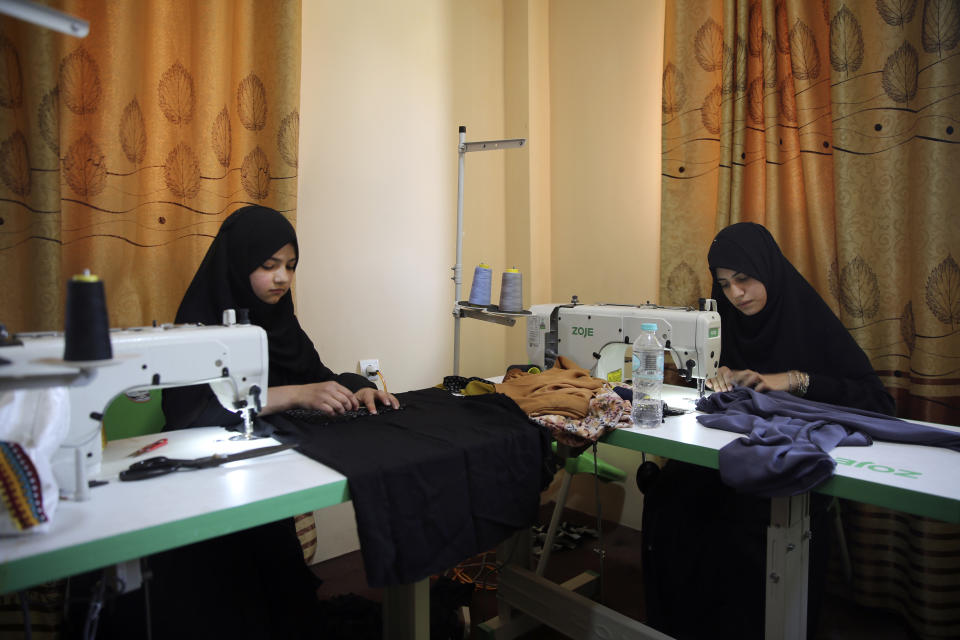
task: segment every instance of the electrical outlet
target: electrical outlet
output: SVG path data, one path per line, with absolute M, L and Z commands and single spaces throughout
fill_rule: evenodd
M 379 378 L 378 373 L 380 369 L 379 360 L 377 359 L 365 359 L 359 361 L 358 372 L 366 377 L 369 381 L 377 382 Z

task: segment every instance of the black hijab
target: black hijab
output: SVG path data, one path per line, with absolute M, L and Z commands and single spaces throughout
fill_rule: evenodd
M 712 296 L 717 302 L 722 323 L 720 363 L 734 369 L 752 369 L 760 373 L 779 373 L 794 369 L 806 372 L 816 379 L 816 392 L 811 388 L 810 395 L 827 402 L 891 413 L 893 404 L 865 354 L 823 299 L 787 259 L 768 230 L 758 223 L 735 223 L 720 231 L 713 241 L 708 253 L 708 262 L 713 278 Z M 763 310 L 747 317 L 728 301 L 716 280 L 716 268 L 725 268 L 748 275 L 760 281 L 766 288 L 767 300 Z
M 260 206 L 247 206 L 233 212 L 222 224 L 185 294 L 176 315 L 176 323 L 221 324 L 224 309 L 248 309 L 251 323 L 261 327 L 268 333 L 269 351 L 269 385 L 274 386 L 314 382 L 326 372 L 312 343 L 301 327 L 294 313 L 292 295 L 289 290 L 275 305 L 260 301 L 250 285 L 250 275 L 271 256 L 287 244 L 292 244 L 298 258 L 299 251 L 295 230 L 290 222 L 276 210 Z

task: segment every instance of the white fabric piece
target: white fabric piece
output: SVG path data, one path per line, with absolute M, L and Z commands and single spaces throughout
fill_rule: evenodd
M 59 490 L 51 464 L 51 459 L 64 440 L 68 432 L 70 415 L 69 395 L 66 387 L 54 387 L 43 389 L 31 389 L 0 392 L 0 441 L 12 442 L 20 445 L 33 463 L 41 482 L 43 508 L 48 521 L 21 531 L 17 526 L 6 507 L 0 501 L 0 535 L 17 535 L 43 532 L 51 527 L 59 498 Z

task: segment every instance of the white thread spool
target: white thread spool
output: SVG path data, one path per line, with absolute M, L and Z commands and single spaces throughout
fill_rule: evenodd
M 488 264 L 480 263 L 475 269 L 469 300 L 470 305 L 485 306 L 489 306 L 491 298 L 492 270 Z
M 500 301 L 499 310 L 505 312 L 518 312 L 522 311 L 522 275 L 517 268 L 511 268 L 503 272 L 502 277 Z

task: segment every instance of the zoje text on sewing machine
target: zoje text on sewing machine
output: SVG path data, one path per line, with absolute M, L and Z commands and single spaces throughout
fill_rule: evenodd
M 720 355 L 720 319 L 714 299 L 702 299 L 699 310 L 688 307 L 667 307 L 651 304 L 633 305 L 609 304 L 583 305 L 574 297 L 570 303 L 532 305 L 527 327 L 527 351 L 531 363 L 551 367 L 558 355 L 569 357 L 580 366 L 590 369 L 594 376 L 611 381 L 627 380 L 630 376 L 629 359 L 632 342 L 640 332 L 641 323 L 657 323 L 658 337 L 672 357 L 680 375 L 690 381 L 697 381 L 701 389 L 705 380 L 716 376 Z

